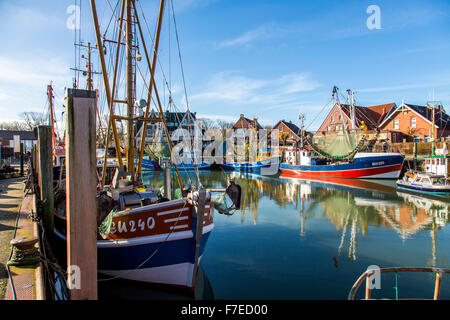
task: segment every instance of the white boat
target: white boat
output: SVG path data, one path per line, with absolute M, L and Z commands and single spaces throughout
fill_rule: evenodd
M 450 184 L 444 175 L 437 175 L 433 173 L 419 172 L 410 171 L 405 174 L 403 178 L 398 180 L 397 183 L 398 188 L 400 188 L 418 192 L 421 192 L 437 194 L 450 194 Z

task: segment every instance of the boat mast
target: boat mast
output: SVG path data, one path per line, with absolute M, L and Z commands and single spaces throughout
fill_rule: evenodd
M 49 100 L 49 106 L 50 110 L 49 115 L 50 113 L 49 119 L 52 130 L 52 150 L 53 156 L 55 153 L 55 128 L 54 123 L 55 123 L 54 119 L 53 102 L 53 93 L 52 82 L 48 85 L 48 89 L 47 93 Z
M 135 181 L 134 170 L 134 125 L 132 117 L 134 116 L 134 86 L 133 53 L 133 24 L 132 5 L 131 0 L 127 0 L 126 7 L 126 53 L 127 67 L 126 71 L 127 109 L 127 170 L 132 176 L 132 181 Z
M 300 147 L 303 151 L 304 147 L 304 125 L 305 115 L 302 113 L 299 114 L 300 126 L 300 138 L 301 138 L 300 143 Z
M 88 44 L 88 62 L 87 66 L 88 70 L 87 86 L 87 90 L 91 91 L 92 89 L 93 91 L 92 77 L 92 73 L 91 56 L 91 47 L 89 42 Z
M 103 168 L 102 179 L 102 189 L 105 184 L 106 168 L 108 155 L 108 151 L 110 130 L 112 129 L 115 146 L 119 167 L 123 167 L 121 151 L 118 138 L 116 124 L 114 118 L 114 103 L 115 85 L 117 70 L 118 55 L 116 55 L 116 67 L 114 71 L 113 89 L 111 94 L 110 86 L 108 78 L 107 69 L 104 54 L 102 36 L 101 38 L 100 30 L 95 2 L 95 0 L 90 0 L 91 7 L 96 36 L 99 53 L 106 96 L 110 114 L 105 144 L 105 151 Z M 123 1 L 121 13 L 120 24 L 118 35 L 119 41 L 117 41 L 117 51 L 120 51 L 121 26 L 122 28 L 123 15 L 125 0 Z

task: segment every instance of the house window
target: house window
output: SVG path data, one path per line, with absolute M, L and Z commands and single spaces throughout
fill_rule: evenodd
M 340 130 L 340 126 L 336 126 L 336 131 Z
M 413 137 L 413 142 L 420 142 L 420 136 L 416 135 Z
M 395 119 L 393 123 L 394 129 L 398 130 L 399 128 L 399 120 L 397 119 Z
M 334 123 L 334 116 L 331 116 L 331 123 Z
M 431 139 L 430 135 L 424 135 L 424 141 L 426 142 L 430 142 L 431 140 Z
M 327 129 L 327 131 L 331 131 L 331 126 L 328 126 Z
M 411 118 L 411 123 L 410 127 L 412 128 L 416 128 L 416 118 Z

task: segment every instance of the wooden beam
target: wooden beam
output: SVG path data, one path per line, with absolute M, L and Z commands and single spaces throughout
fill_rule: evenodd
M 38 126 L 38 167 L 39 169 L 38 178 L 40 193 L 40 199 L 42 203 L 43 222 L 45 228 L 48 233 L 52 233 L 54 226 L 54 204 L 53 181 L 53 172 L 52 157 L 53 153 L 52 144 L 52 130 L 50 126 Z
M 70 270 L 79 270 L 79 273 L 69 274 L 70 295 L 72 300 L 97 299 L 97 228 L 96 219 L 97 215 L 96 196 L 97 192 L 96 185 L 96 118 L 95 113 L 96 103 L 95 92 L 91 91 L 75 89 L 68 89 L 66 93 L 66 183 L 67 200 L 66 204 L 67 228 L 67 264 Z

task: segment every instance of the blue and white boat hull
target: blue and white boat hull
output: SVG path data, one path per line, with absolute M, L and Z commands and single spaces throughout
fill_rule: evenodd
M 248 171 L 259 171 L 263 168 L 265 168 L 269 167 L 274 163 L 278 164 L 278 157 L 273 157 L 271 158 L 254 162 L 233 162 L 235 163 L 224 162 L 222 165 L 223 168 L 227 170 Z

